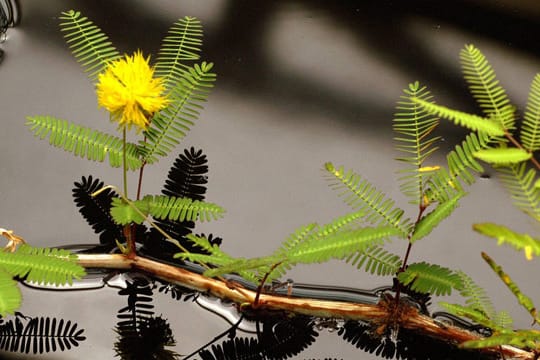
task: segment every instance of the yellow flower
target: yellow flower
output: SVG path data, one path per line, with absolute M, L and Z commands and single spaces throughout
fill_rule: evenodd
M 154 69 L 149 66 L 149 58 L 145 59 L 139 50 L 132 56 L 127 55 L 123 58 L 112 62 L 108 65 L 103 73 L 99 74 L 97 88 L 98 105 L 108 110 L 111 114 L 111 120 L 119 122 L 119 127 L 131 129 L 132 124 L 136 126 L 138 131 L 146 129 L 149 124 L 149 118 L 168 104 L 168 100 L 162 94 L 165 89 L 162 78 L 153 78 Z

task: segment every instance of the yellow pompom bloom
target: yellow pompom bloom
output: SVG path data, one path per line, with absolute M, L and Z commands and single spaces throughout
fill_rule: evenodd
M 149 117 L 166 106 L 169 102 L 163 94 L 164 90 L 163 79 L 153 77 L 154 71 L 149 64 L 149 58 L 145 59 L 140 51 L 136 51 L 133 56 L 126 55 L 124 58 L 111 62 L 98 77 L 97 91 L 98 105 L 108 110 L 111 114 L 112 120 L 118 122 L 120 127 L 131 129 L 132 124 L 136 126 L 138 132 L 146 129 L 149 124 Z

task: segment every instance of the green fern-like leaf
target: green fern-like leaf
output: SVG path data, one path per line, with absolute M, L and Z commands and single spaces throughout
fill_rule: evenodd
M 508 329 L 512 329 L 513 319 L 507 311 L 500 311 L 495 313 L 492 319 L 495 325 L 499 328 Z
M 177 81 L 176 85 L 169 94 L 170 105 L 154 116 L 150 125 L 144 133 L 146 141 L 140 143 L 141 152 L 143 153 L 143 160 L 147 163 L 152 163 L 156 162 L 158 156 L 166 156 L 173 148 L 177 146 L 199 117 L 199 113 L 202 108 L 201 104 L 205 102 L 216 78 L 215 74 L 211 72 L 213 64 L 204 62 L 199 65 L 197 64 L 182 73 L 182 78 Z
M 492 136 L 502 136 L 505 134 L 504 129 L 501 124 L 490 118 L 486 118 L 460 111 L 451 109 L 447 107 L 435 104 L 420 98 L 411 98 L 412 101 L 416 103 L 426 111 L 431 114 L 453 121 L 457 125 L 467 128 L 473 131 L 482 132 Z
M 472 229 L 482 234 L 497 239 L 498 245 L 504 244 L 508 244 L 519 251 L 524 251 L 526 258 L 530 260 L 533 255 L 540 256 L 540 240 L 532 238 L 530 235 L 517 233 L 505 226 L 491 223 L 482 223 L 478 224 L 474 224 Z
M 244 263 L 247 259 L 234 258 L 222 250 L 216 245 L 211 244 L 208 239 L 202 236 L 196 236 L 192 234 L 188 234 L 186 238 L 209 254 L 193 253 L 187 253 L 183 252 L 175 254 L 173 258 L 178 258 L 219 267 L 212 273 L 209 269 L 205 274 L 206 276 L 213 277 L 218 276 L 224 273 L 237 273 L 244 278 L 257 284 L 261 278 L 259 275 L 259 271 L 263 272 L 269 268 L 260 263 L 255 266 L 244 266 Z M 221 267 L 223 267 L 223 271 L 220 271 Z
M 484 289 L 474 282 L 470 276 L 461 271 L 456 272 L 459 277 L 461 281 L 462 287 L 460 291 L 460 295 L 465 299 L 465 304 L 471 308 L 479 311 L 486 315 L 486 317 L 492 319 L 495 315 L 495 311 L 492 303 L 489 297 Z
M 530 152 L 540 150 L 540 74 L 536 74 L 532 82 L 522 125 L 520 128 L 520 136 L 523 147 Z
M 208 270 L 204 273 L 209 276 L 216 276 L 226 273 L 237 273 L 249 280 L 257 282 L 266 274 L 268 282 L 281 277 L 287 269 L 294 265 L 303 264 L 321 263 L 333 259 L 344 259 L 351 253 L 360 252 L 382 242 L 389 237 L 397 234 L 397 230 L 391 227 L 383 228 L 368 228 L 340 231 L 324 237 L 317 236 L 317 231 L 306 234 L 306 238 L 293 246 L 289 246 L 287 252 L 278 251 L 274 254 L 264 257 L 249 259 L 234 259 L 227 255 L 222 254 L 219 249 L 208 249 L 208 245 L 203 245 L 206 250 L 215 251 L 218 256 L 215 260 L 213 254 L 208 255 L 178 253 L 175 257 L 219 265 L 218 268 Z M 194 240 L 193 236 L 189 236 L 189 240 Z M 199 238 L 194 241 L 201 241 Z
M 344 259 L 352 253 L 362 251 L 376 244 L 380 244 L 390 237 L 395 236 L 400 234 L 399 230 L 394 227 L 388 226 L 386 227 L 379 227 L 373 228 L 369 227 L 353 230 L 341 231 L 324 238 L 317 237 L 312 240 L 302 242 L 288 252 L 287 257 L 287 261 L 294 264 L 301 263 L 319 263 L 327 261 L 331 259 Z
M 21 305 L 22 301 L 22 296 L 17 284 L 13 279 L 13 275 L 9 272 L 2 270 L 4 269 L 3 265 L 0 259 L 0 317 L 4 317 L 9 314 L 13 314 Z
M 176 21 L 169 30 L 167 36 L 163 39 L 155 67 L 156 76 L 163 78 L 167 88 L 171 89 L 182 79 L 185 71 L 189 71 L 189 66 L 185 63 L 199 60 L 199 54 L 201 50 L 203 33 L 201 24 L 199 20 L 193 17 L 187 16 Z
M 15 253 L 10 253 L 0 252 L 0 267 L 13 276 L 18 276 L 26 279 L 31 282 L 57 285 L 72 284 L 73 279 L 79 279 L 85 275 L 85 269 L 76 263 L 76 257 L 68 251 L 60 249 L 42 248 L 36 248 L 25 245 L 21 245 Z
M 62 13 L 60 27 L 62 32 L 64 32 L 66 41 L 75 57 L 88 74 L 89 78 L 93 81 L 97 80 L 97 75 L 104 69 L 109 62 L 119 58 L 120 55 L 108 38 L 93 22 L 82 16 L 80 12 L 72 10 Z
M 405 155 L 396 159 L 407 163 L 408 167 L 400 171 L 405 174 L 399 179 L 401 190 L 409 199 L 411 203 L 416 204 L 421 203 L 424 192 L 424 179 L 427 175 L 419 170 L 423 165 L 428 156 L 432 154 L 437 148 L 434 144 L 441 137 L 428 137 L 439 123 L 438 118 L 434 117 L 422 108 L 416 103 L 410 100 L 413 98 L 418 98 L 428 102 L 432 102 L 432 96 L 428 90 L 417 82 L 410 84 L 408 88 L 404 90 L 405 95 L 402 96 L 396 107 L 396 113 L 394 117 L 393 126 L 398 135 L 394 138 L 397 150 Z
M 453 177 L 462 179 L 467 184 L 472 184 L 475 180 L 474 176 L 469 171 L 469 169 L 479 173 L 483 172 L 483 167 L 475 160 L 474 153 L 487 147 L 493 138 L 484 133 L 470 133 L 461 144 L 456 145 L 454 149 L 447 155 L 447 160 L 450 173 Z
M 504 89 L 500 86 L 493 69 L 481 51 L 472 45 L 467 45 L 460 51 L 460 56 L 464 78 L 468 82 L 470 91 L 477 102 L 486 115 L 495 119 L 504 129 L 509 130 L 514 129 L 514 116 L 513 111 L 508 111 L 511 106 L 510 101 Z
M 331 185 L 334 189 L 343 191 L 338 195 L 344 197 L 344 201 L 355 210 L 364 211 L 366 212 L 365 220 L 370 223 L 377 223 L 386 226 L 391 226 L 398 230 L 401 237 L 405 238 L 410 230 L 410 219 L 402 219 L 404 211 L 396 206 L 393 200 L 388 198 L 367 181 L 363 179 L 357 174 L 349 170 L 346 173 L 343 167 L 337 168 L 331 163 L 326 163 L 325 168 L 330 176 Z
M 472 171 L 479 173 L 483 172 L 483 168 L 479 162 L 474 158 L 474 153 L 480 150 L 487 148 L 494 138 L 483 133 L 478 133 L 470 132 L 461 144 L 457 144 L 453 150 L 447 155 L 448 171 L 442 166 L 437 172 L 432 173 L 428 181 L 428 186 L 426 186 L 426 194 L 429 203 L 433 201 L 443 202 L 447 201 L 457 194 L 463 192 L 461 181 L 469 185 L 475 182 L 476 179 Z
M 286 258 L 288 251 L 294 248 L 299 244 L 309 240 L 314 237 L 317 232 L 319 225 L 315 223 L 310 223 L 312 224 L 304 225 L 297 229 L 291 234 L 287 238 L 281 245 L 271 256 L 276 261 L 273 263 L 281 262 L 274 270 L 272 273 L 272 277 L 279 278 L 283 276 L 286 272 L 292 268 L 292 264 L 286 261 L 281 261 Z
M 485 149 L 477 151 L 473 154 L 476 158 L 495 165 L 500 165 L 517 164 L 528 160 L 532 157 L 531 153 L 525 150 L 517 148 L 494 148 L 492 149 Z
M 530 330 L 521 330 L 497 334 L 489 337 L 477 340 L 470 340 L 460 344 L 461 347 L 466 348 L 492 348 L 499 347 L 504 345 L 517 347 L 523 349 L 528 349 L 537 350 L 540 346 L 540 332 L 532 329 Z
M 226 263 L 219 264 L 219 267 L 210 269 L 205 271 L 203 275 L 210 277 L 216 277 L 224 274 L 237 273 L 246 279 L 259 284 L 266 273 L 271 271 L 273 265 L 279 264 L 279 260 L 272 257 L 263 257 L 261 258 L 254 258 L 250 259 L 242 258 L 236 258 Z M 271 272 L 266 278 L 267 282 L 278 278 L 277 274 Z
M 446 218 L 457 208 L 459 199 L 464 195 L 461 193 L 448 200 L 444 202 L 439 204 L 433 211 L 421 218 L 416 226 L 410 240 L 411 244 L 412 243 L 428 235 L 440 222 Z
M 26 124 L 35 135 L 41 139 L 48 137 L 50 144 L 80 157 L 95 161 L 103 162 L 108 154 L 110 166 L 114 167 L 118 167 L 122 166 L 123 151 L 122 139 L 101 132 L 96 130 L 71 123 L 66 120 L 59 119 L 49 116 L 32 116 L 27 118 Z M 128 168 L 132 170 L 140 168 L 142 162 L 139 157 L 139 151 L 137 145 L 126 143 L 126 158 Z
M 402 272 L 398 274 L 398 280 L 405 286 L 410 285 L 412 290 L 424 293 L 439 295 L 450 295 L 453 289 L 460 290 L 462 285 L 459 276 L 453 271 L 435 264 L 429 264 L 424 262 L 411 264 Z
M 119 198 L 113 198 L 111 210 L 111 214 L 113 218 L 118 224 L 125 225 L 133 222 L 139 224 L 143 222 L 148 215 L 161 220 L 167 219 L 173 221 L 208 221 L 217 219 L 222 217 L 225 211 L 218 205 L 189 198 L 183 198 L 171 197 L 163 195 L 155 196 L 147 195 L 143 199 L 128 203 Z M 139 210 L 143 215 L 139 214 Z
M 508 288 L 516 298 L 521 306 L 522 306 L 528 311 L 535 322 L 539 322 L 540 320 L 537 316 L 537 312 L 536 307 L 532 299 L 523 293 L 518 286 L 502 268 L 501 266 L 496 263 L 493 259 L 486 254 L 487 253 L 482 252 L 481 254 L 483 258 L 497 275 L 498 275 L 501 280 Z
M 515 206 L 537 220 L 540 220 L 540 188 L 536 187 L 537 170 L 532 168 L 527 170 L 527 163 L 519 164 L 497 168 L 497 171 L 503 184 L 511 194 Z
M 489 316 L 481 310 L 474 308 L 470 306 L 466 306 L 458 304 L 452 304 L 445 302 L 439 302 L 438 304 L 450 313 L 459 317 L 464 317 L 469 319 L 475 323 L 482 325 L 497 331 L 505 331 L 505 328 L 498 326 L 495 322 L 491 320 Z
M 381 276 L 396 274 L 402 264 L 401 257 L 390 252 L 379 246 L 373 246 L 364 251 L 353 254 L 347 257 L 346 262 L 350 263 L 360 269 L 364 266 L 364 271 Z
M 298 229 L 283 242 L 279 249 L 270 256 L 278 262 L 286 258 L 287 258 L 289 252 L 297 247 L 302 243 L 312 241 L 316 239 L 325 239 L 339 232 L 353 229 L 358 222 L 365 214 L 362 210 L 344 215 L 323 226 L 314 223 L 303 226 Z M 287 261 L 282 261 L 273 271 L 274 276 L 278 278 L 284 275 L 286 271 L 292 267 L 291 263 Z
M 434 202 L 442 203 L 450 200 L 458 194 L 464 192 L 464 191 L 459 180 L 449 174 L 445 167 L 441 166 L 439 169 L 431 173 L 429 177 L 426 181 L 424 196 L 424 204 L 428 205 Z

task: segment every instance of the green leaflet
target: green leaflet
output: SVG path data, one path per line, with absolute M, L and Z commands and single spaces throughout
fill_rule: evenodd
M 423 262 L 410 264 L 403 272 L 398 273 L 398 280 L 405 286 L 410 284 L 412 290 L 424 293 L 428 293 L 438 295 L 450 295 L 453 289 L 461 290 L 462 285 L 459 276 L 453 271 L 435 264 L 430 264 Z
M 520 138 L 525 149 L 532 152 L 535 151 L 540 150 L 540 74 L 536 74 L 531 84 L 528 100 L 522 124 L 520 130 Z
M 470 340 L 460 344 L 461 347 L 466 348 L 481 348 L 498 347 L 504 345 L 517 347 L 523 349 L 538 349 L 540 341 L 540 332 L 536 330 L 520 330 L 498 334 L 478 340 Z
M 388 198 L 367 181 L 363 179 L 357 174 L 349 170 L 346 173 L 343 167 L 336 168 L 331 162 L 325 163 L 325 169 L 330 176 L 331 186 L 337 190 L 344 190 L 338 195 L 344 197 L 344 201 L 355 210 L 362 211 L 366 213 L 364 220 L 370 223 L 377 223 L 386 226 L 391 226 L 398 230 L 401 237 L 405 238 L 409 232 L 410 226 L 410 219 L 401 219 L 405 211 L 395 206 L 394 200 Z
M 461 271 L 456 272 L 459 277 L 461 282 L 461 287 L 460 294 L 465 300 L 465 305 L 471 309 L 476 310 L 480 312 L 490 319 L 495 316 L 495 312 L 494 307 L 492 303 L 485 290 L 475 283 L 468 275 Z
M 409 166 L 399 172 L 405 174 L 399 178 L 401 191 L 410 199 L 410 203 L 419 205 L 422 201 L 424 186 L 424 180 L 428 175 L 418 170 L 423 166 L 425 161 L 437 148 L 434 144 L 441 138 L 438 136 L 434 137 L 430 137 L 431 132 L 436 128 L 439 122 L 438 118 L 431 115 L 411 99 L 414 98 L 419 98 L 429 102 L 433 102 L 430 92 L 423 86 L 416 82 L 409 85 L 408 89 L 404 90 L 405 95 L 402 95 L 396 106 L 396 111 L 393 121 L 393 128 L 397 135 L 394 139 L 396 143 L 396 149 L 404 155 L 396 159 L 405 163 Z
M 146 163 L 153 163 L 157 161 L 159 157 L 163 157 L 167 155 L 179 144 L 181 140 L 191 128 L 199 117 L 202 105 L 206 100 L 211 90 L 216 79 L 216 75 L 211 72 L 213 64 L 204 62 L 190 67 L 186 70 L 181 72 L 181 77 L 176 83 L 174 87 L 168 95 L 170 103 L 167 107 L 153 117 L 151 124 L 144 133 L 146 141 L 141 141 L 139 145 L 143 158 Z
M 0 261 L 0 317 L 4 317 L 9 314 L 13 314 L 21 305 L 22 301 L 22 296 L 17 284 L 13 279 L 13 275 L 3 270 L 3 267 Z
M 478 309 L 469 306 L 465 306 L 457 304 L 452 304 L 445 302 L 439 302 L 438 304 L 450 313 L 457 316 L 461 317 L 465 317 L 469 319 L 473 322 L 490 328 L 497 331 L 505 331 L 506 329 L 498 326 L 495 322 L 491 320 L 489 316 L 482 311 Z
M 211 252 L 211 256 L 206 255 L 177 253 L 175 257 L 217 265 L 217 268 L 206 271 L 205 275 L 214 277 L 226 273 L 238 273 L 247 279 L 256 282 L 272 269 L 267 278 L 268 282 L 284 275 L 285 271 L 292 266 L 300 263 L 304 264 L 319 263 L 334 259 L 342 259 L 352 253 L 357 253 L 381 243 L 387 238 L 397 234 L 397 230 L 391 227 L 373 228 L 366 228 L 351 230 L 341 230 L 324 235 L 324 229 L 331 228 L 330 224 L 318 230 L 315 226 L 303 227 L 293 234 L 285 245 L 272 255 L 250 259 L 235 259 L 224 253 L 217 247 L 209 247 L 203 239 L 192 236 L 187 237 L 197 245 L 203 242 L 200 247 Z
M 411 100 L 418 104 L 426 111 L 431 114 L 453 121 L 456 125 L 460 125 L 473 131 L 483 132 L 492 136 L 503 136 L 505 133 L 503 127 L 497 122 L 491 119 L 455 110 L 429 102 L 419 98 L 411 98 Z
M 111 210 L 111 215 L 116 223 L 121 225 L 125 225 L 133 222 L 139 224 L 143 222 L 149 214 L 158 219 L 166 219 L 174 221 L 202 221 L 200 222 L 215 220 L 222 217 L 225 211 L 224 209 L 217 205 L 189 198 L 179 198 L 162 195 L 157 196 L 147 195 L 143 199 L 127 203 L 123 200 L 119 198 L 113 198 Z
M 287 271 L 291 269 L 293 265 L 288 262 L 282 260 L 286 258 L 288 251 L 289 251 L 297 246 L 301 243 L 307 241 L 315 236 L 319 227 L 319 225 L 315 223 L 310 223 L 312 224 L 304 225 L 297 229 L 291 234 L 287 238 L 281 245 L 271 256 L 280 259 L 275 262 L 282 261 L 274 270 L 272 273 L 272 277 L 278 278 L 284 276 Z
M 269 257 L 263 257 L 259 258 L 254 258 L 250 259 L 240 258 L 236 258 L 226 263 L 218 264 L 220 267 L 209 269 L 204 272 L 204 276 L 214 277 L 229 273 L 237 273 L 249 280 L 255 283 L 260 282 L 264 276 L 266 272 L 272 271 L 271 270 L 272 265 L 279 264 L 276 258 Z M 266 280 L 269 281 L 276 279 L 276 274 L 269 274 Z M 255 273 L 254 270 L 258 270 Z
M 509 313 L 506 311 L 500 311 L 495 313 L 492 319 L 494 323 L 497 327 L 505 329 L 512 329 L 513 320 Z
M 535 322 L 538 322 L 540 319 L 537 318 L 537 311 L 535 306 L 533 302 L 529 297 L 522 293 L 517 285 L 492 258 L 487 255 L 486 253 L 482 252 L 481 254 L 483 258 L 509 289 L 517 299 L 520 305 L 522 305 L 530 314 Z
M 475 180 L 474 176 L 469 171 L 469 169 L 479 173 L 483 172 L 483 167 L 478 163 L 474 157 L 474 152 L 487 147 L 493 138 L 484 133 L 476 133 L 472 132 L 466 136 L 465 140 L 461 144 L 457 144 L 453 150 L 447 155 L 448 166 L 450 173 L 453 177 L 462 179 L 467 184 L 472 184 Z
M 21 245 L 15 253 L 0 252 L 0 268 L 13 276 L 25 277 L 29 281 L 40 283 L 58 285 L 71 284 L 74 278 L 78 279 L 86 274 L 85 269 L 76 263 L 76 257 L 66 250 L 45 248 L 34 248 L 27 245 Z
M 465 298 L 465 305 L 455 304 L 451 304 L 444 302 L 440 302 L 439 305 L 446 309 L 451 314 L 461 317 L 467 317 L 475 323 L 488 327 L 499 333 L 511 330 L 512 319 L 507 312 L 495 312 L 493 305 L 484 289 L 479 286 L 467 275 L 461 271 L 456 272 L 461 281 L 460 294 Z
M 327 261 L 331 259 L 343 259 L 351 253 L 363 250 L 377 243 L 382 243 L 384 239 L 394 236 L 399 235 L 399 230 L 389 227 L 369 228 L 371 227 L 354 230 L 341 231 L 324 238 L 315 238 L 312 240 L 303 242 L 288 251 L 286 261 L 293 263 L 319 263 Z
M 465 79 L 469 84 L 469 88 L 473 96 L 486 115 L 494 120 L 501 125 L 501 127 L 508 130 L 513 129 L 514 125 L 514 118 L 513 111 L 507 111 L 511 108 L 510 101 L 504 89 L 500 86 L 493 69 L 481 51 L 472 45 L 467 45 L 460 51 L 460 56 L 463 74 Z
M 501 181 L 510 193 L 513 199 L 513 203 L 516 207 L 535 219 L 536 221 L 540 220 L 540 188 L 537 187 L 537 169 L 533 168 L 528 168 L 526 163 L 521 163 L 519 164 L 511 165 L 497 168 Z
M 359 269 L 363 267 L 365 271 L 371 274 L 376 274 L 380 276 L 384 276 L 396 274 L 402 264 L 402 260 L 399 256 L 389 252 L 379 246 L 374 246 L 362 251 L 351 254 L 344 260 Z
M 358 222 L 365 214 L 362 210 L 344 215 L 335 219 L 331 222 L 322 226 L 315 223 L 309 224 L 301 227 L 289 236 L 287 240 L 283 242 L 280 248 L 273 254 L 284 256 L 292 249 L 296 248 L 299 244 L 317 239 L 323 239 L 342 231 L 354 229 Z
M 458 179 L 449 175 L 447 170 L 445 167 L 441 167 L 436 171 L 432 172 L 426 180 L 424 195 L 425 199 L 423 200 L 424 206 L 426 206 L 434 202 L 444 203 L 450 200 L 458 194 L 460 193 L 464 193 L 462 186 Z
M 201 50 L 203 33 L 201 23 L 197 18 L 187 16 L 176 21 L 169 29 L 167 35 L 163 40 L 155 66 L 156 76 L 164 78 L 165 84 L 168 89 L 173 88 L 182 78 L 185 71 L 189 71 L 189 66 L 185 63 L 199 60 Z
M 532 238 L 530 235 L 517 233 L 505 226 L 492 223 L 482 223 L 478 224 L 474 224 L 472 229 L 484 235 L 497 239 L 498 245 L 504 244 L 508 244 L 519 251 L 523 250 L 527 259 L 531 260 L 533 255 L 540 256 L 540 240 Z
M 532 154 L 523 149 L 515 148 L 494 148 L 492 149 L 485 149 L 477 151 L 473 154 L 476 158 L 492 164 L 501 165 L 516 164 L 528 160 L 532 157 Z
M 433 211 L 421 218 L 421 219 L 416 226 L 410 240 L 411 244 L 412 243 L 428 235 L 440 222 L 446 218 L 457 208 L 459 200 L 464 194 L 459 192 L 457 195 L 450 199 L 444 202 L 439 204 Z
M 122 144 L 122 139 L 96 130 L 71 123 L 66 120 L 58 119 L 51 116 L 28 116 L 26 124 L 36 137 L 43 139 L 48 137 L 50 144 L 65 151 L 69 152 L 79 157 L 94 161 L 103 162 L 108 154 L 111 167 L 118 167 L 122 166 L 123 149 Z M 127 143 L 126 148 L 127 165 L 130 170 L 140 169 L 142 162 L 139 157 L 140 153 L 138 148 L 135 144 Z
M 65 39 L 75 57 L 88 74 L 89 78 L 95 82 L 99 73 L 104 69 L 109 62 L 119 58 L 121 56 L 104 33 L 91 21 L 85 17 L 81 17 L 81 12 L 70 10 L 62 13 L 59 18 L 63 21 L 60 25 L 61 31 L 65 33 Z
M 261 278 L 256 271 L 252 271 L 254 267 L 245 265 L 246 259 L 242 258 L 234 258 L 221 250 L 218 246 L 210 244 L 207 238 L 189 234 L 185 237 L 202 249 L 208 252 L 210 255 L 195 253 L 185 253 L 183 252 L 175 254 L 174 258 L 186 259 L 195 262 L 217 266 L 219 267 L 217 269 L 205 271 L 205 276 L 214 277 L 226 272 L 233 272 L 237 273 L 244 278 L 253 282 L 257 283 Z M 258 264 L 260 268 L 259 271 L 265 272 L 270 267 L 263 267 L 263 264 Z M 220 272 L 223 266 L 224 271 Z
M 149 208 L 147 202 L 141 202 L 137 204 L 133 202 L 129 203 L 120 198 L 113 197 L 111 205 L 110 213 L 114 221 L 118 224 L 122 225 L 126 225 L 132 223 L 140 224 L 145 221 L 149 213 Z

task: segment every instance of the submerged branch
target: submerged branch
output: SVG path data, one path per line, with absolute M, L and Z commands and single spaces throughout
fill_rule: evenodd
M 394 301 L 387 301 L 383 299 L 377 304 L 367 304 L 315 299 L 297 298 L 279 295 L 261 294 L 258 301 L 257 309 L 284 311 L 318 317 L 363 321 L 379 326 L 397 323 L 400 327 L 412 330 L 424 335 L 457 344 L 470 340 L 482 339 L 480 335 L 459 327 L 443 324 L 421 313 L 415 308 L 403 302 L 397 309 Z M 82 266 L 88 268 L 106 268 L 122 270 L 136 270 L 144 272 L 164 281 L 234 302 L 240 307 L 253 305 L 257 296 L 257 292 L 243 288 L 240 284 L 206 277 L 202 275 L 177 267 L 156 261 L 137 255 L 131 258 L 121 254 L 78 254 L 78 263 Z M 485 352 L 503 352 L 506 357 L 517 359 L 535 359 L 535 354 L 510 346 L 504 346 L 497 349 L 478 349 Z

